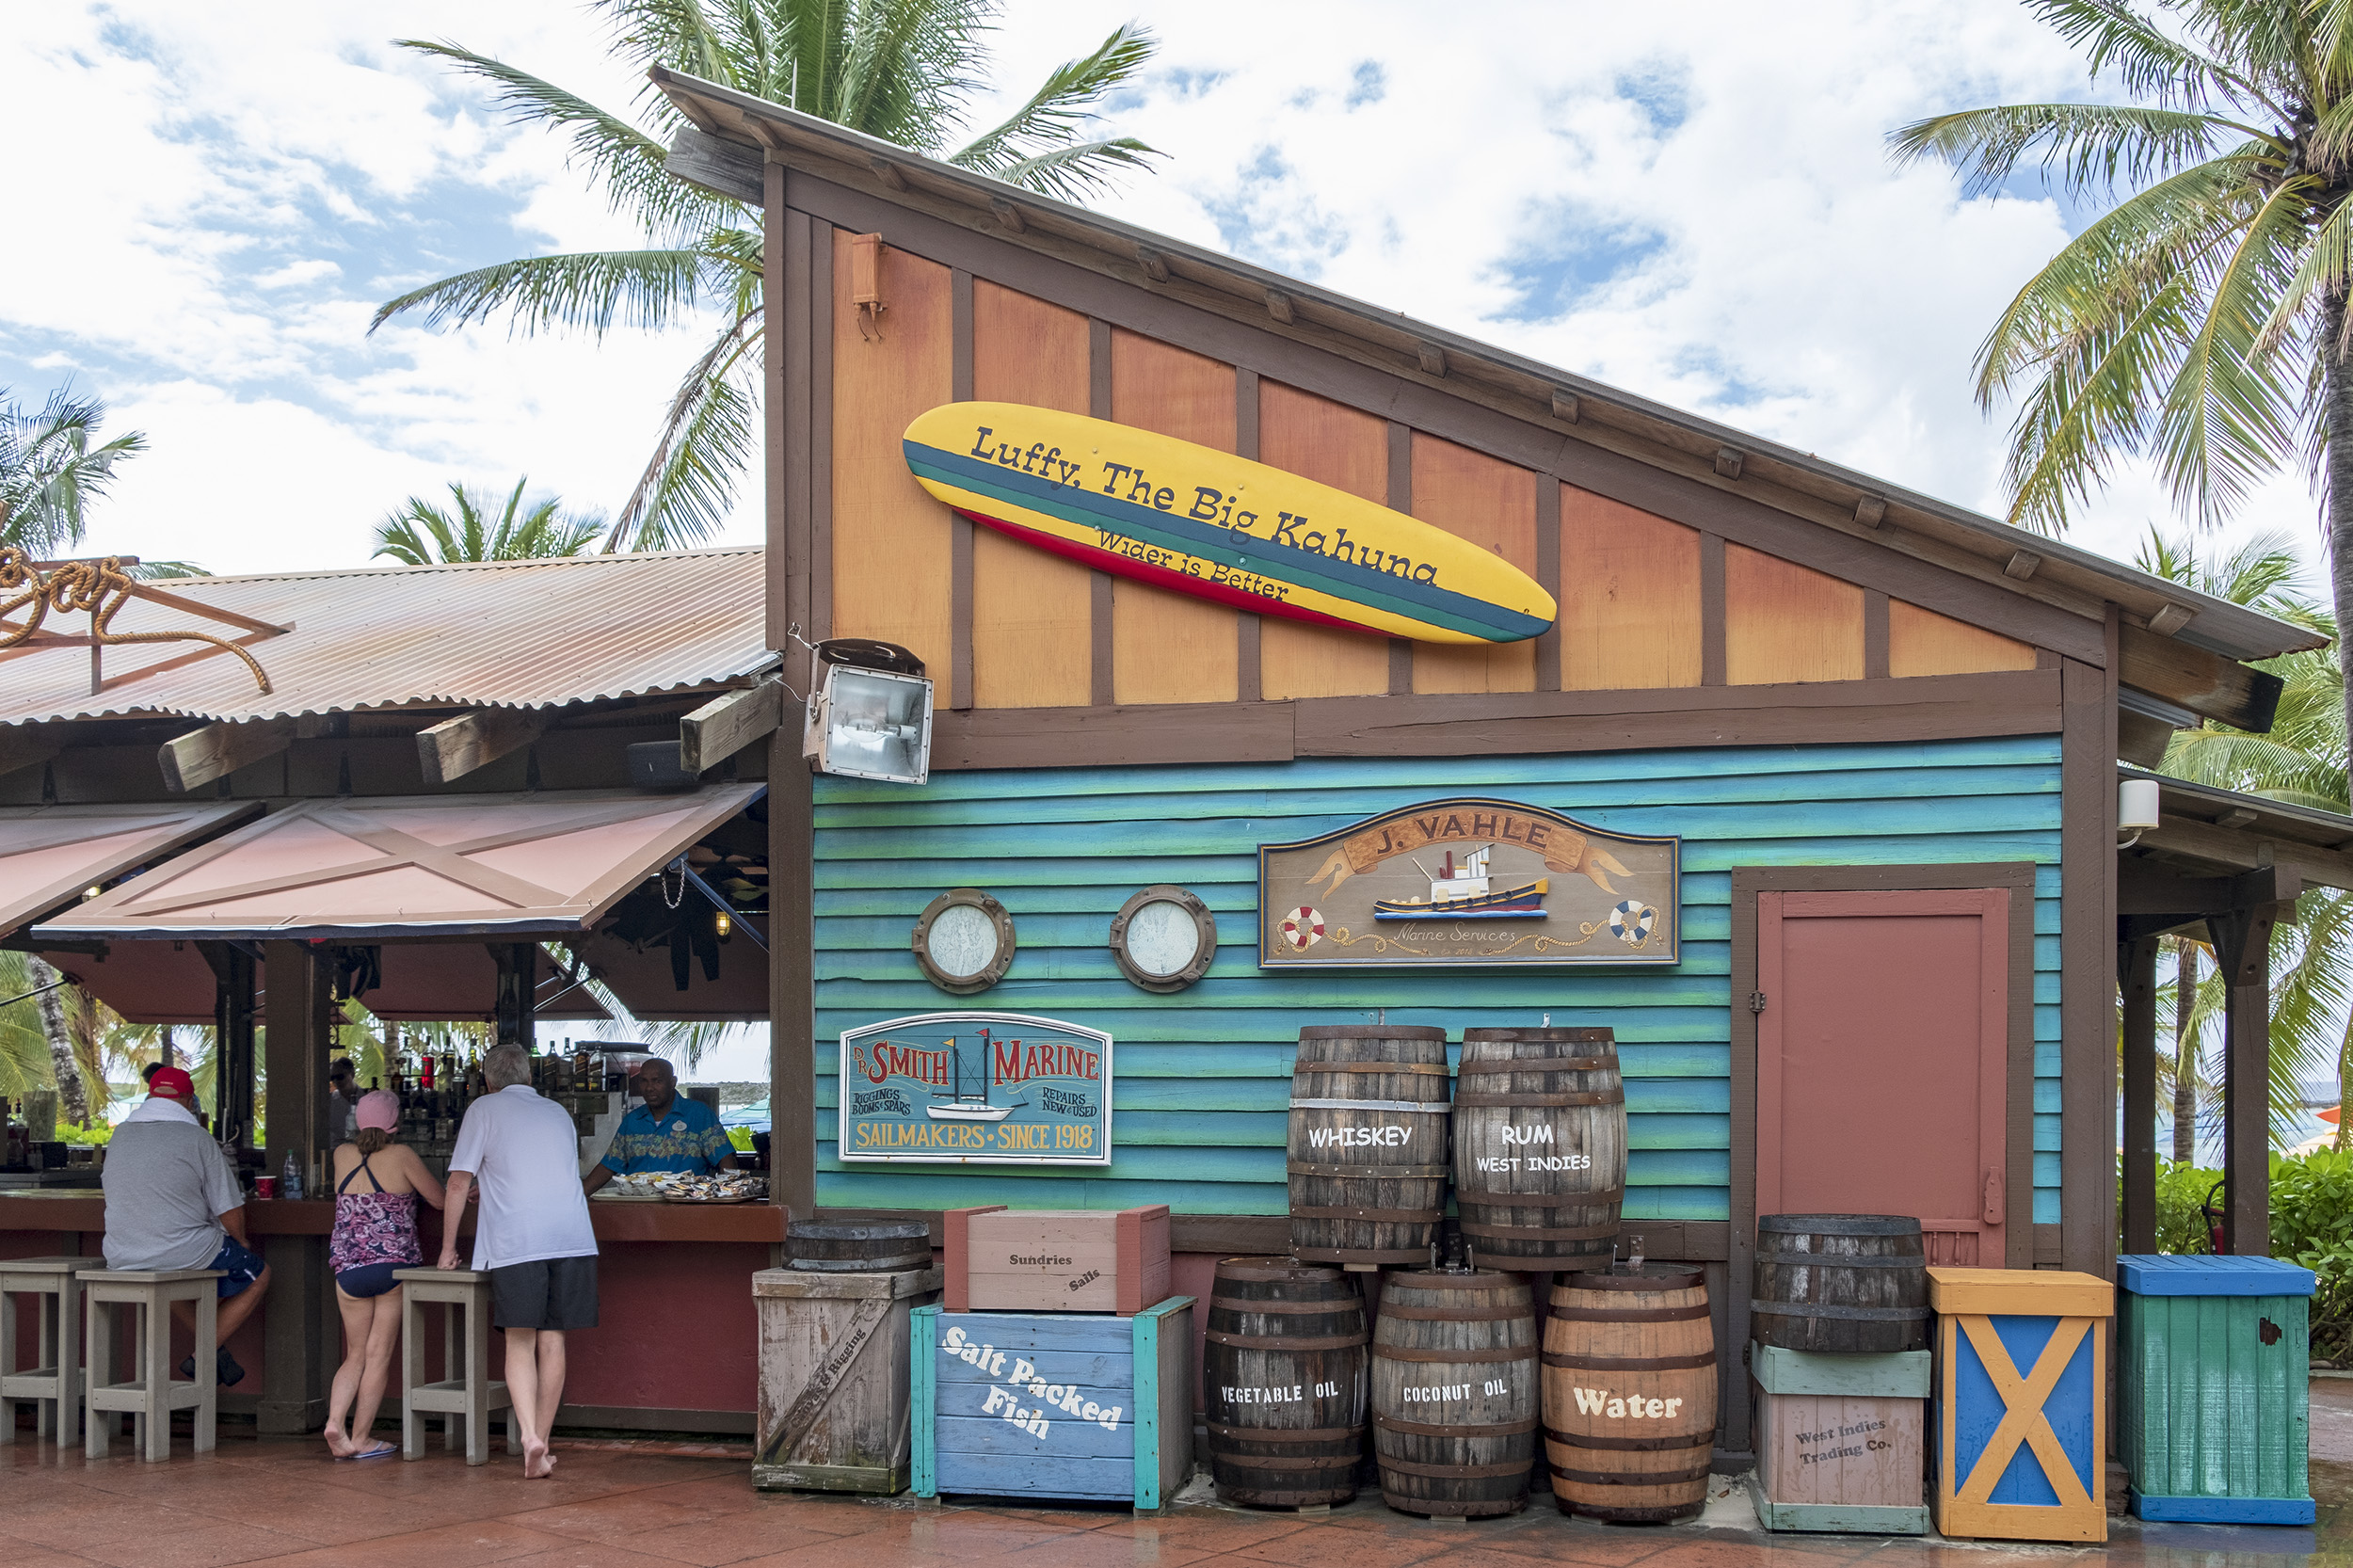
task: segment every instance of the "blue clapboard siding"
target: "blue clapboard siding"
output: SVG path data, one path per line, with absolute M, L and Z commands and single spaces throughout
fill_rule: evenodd
M 977 772 L 938 775 L 922 790 L 821 776 L 816 782 L 816 955 L 820 1040 L 891 1016 L 968 1005 L 1044 1015 L 1098 1027 L 1114 1035 L 1113 1160 L 1107 1169 L 843 1164 L 835 1158 L 836 1052 L 819 1051 L 820 1202 L 841 1207 L 1123 1207 L 1163 1202 L 1181 1212 L 1279 1213 L 1285 1210 L 1285 1114 L 1293 1048 L 1302 1025 L 1368 1021 L 1382 1008 L 1391 1023 L 1464 1027 L 1609 1025 L 1617 1032 L 1626 1080 L 1630 1145 L 1626 1214 L 1633 1219 L 1726 1219 L 1730 1135 L 1730 870 L 1736 866 L 2035 861 L 2035 1216 L 2039 1224 L 2059 1219 L 2059 745 L 2057 736 L 1929 744 L 1654 751 L 1554 757 Z M 1607 829 L 1683 836 L 1683 962 L 1673 968 L 1264 973 L 1256 965 L 1257 845 L 1311 837 L 1444 793 L 1500 796 L 1551 808 Z M 1176 997 L 1145 993 L 1124 981 L 1107 948 L 1109 920 L 1136 889 L 1161 881 L 1191 888 L 1218 916 L 1220 953 L 1206 979 Z M 1018 955 L 1006 981 L 979 998 L 952 999 L 925 984 L 907 947 L 912 922 L 933 895 L 958 885 L 986 888 L 1016 920 Z

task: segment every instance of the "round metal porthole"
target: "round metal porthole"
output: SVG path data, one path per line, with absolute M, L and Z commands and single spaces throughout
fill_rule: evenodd
M 1110 949 L 1128 980 L 1141 988 L 1159 993 L 1176 992 L 1190 986 L 1205 975 L 1215 956 L 1216 928 L 1213 915 L 1203 901 L 1184 888 L 1160 884 L 1144 889 L 1128 900 L 1111 924 Z
M 1016 929 L 1011 916 L 1000 902 L 978 888 L 955 888 L 938 896 L 922 911 L 911 934 L 911 948 L 919 965 L 932 984 L 953 995 L 970 995 L 991 987 L 1006 974 L 1016 953 Z

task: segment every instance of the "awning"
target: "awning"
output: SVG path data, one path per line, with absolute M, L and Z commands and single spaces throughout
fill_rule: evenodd
M 0 808 L 0 936 L 8 936 L 27 921 L 93 886 L 101 886 L 167 854 L 259 813 L 260 802 L 214 800 L 197 804 L 70 806 Z
M 194 849 L 37 927 L 37 938 L 49 941 L 215 937 L 357 942 L 456 937 L 519 940 L 580 934 L 630 890 L 764 793 L 764 783 L 720 784 L 669 795 L 611 791 L 313 800 L 289 808 Z

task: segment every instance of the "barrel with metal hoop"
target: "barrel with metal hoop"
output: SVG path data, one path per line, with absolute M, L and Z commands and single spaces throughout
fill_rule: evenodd
M 1615 1247 L 1625 1185 L 1626 1133 L 1624 1093 L 1612 1031 L 1607 1028 L 1467 1029 L 1458 1067 L 1452 1132 L 1456 1193 L 1463 1235 L 1475 1261 L 1527 1260 L 1536 1267 L 1575 1268 L 1607 1265 Z
M 787 1225 L 787 1244 L 791 1269 L 803 1272 L 864 1272 L 930 1268 L 933 1256 L 927 1223 L 920 1221 L 829 1223 L 794 1221 Z
M 1752 1337 L 1759 1343 L 1801 1352 L 1883 1353 L 1925 1350 L 1929 1347 L 1929 1317 L 1923 1229 L 1919 1219 L 1900 1216 L 1817 1214 L 1783 1214 L 1759 1217 L 1751 1307 Z
M 1221 1502 L 1261 1507 L 1303 1507 L 1345 1502 L 1354 1496 L 1366 1427 L 1369 1333 L 1357 1278 L 1336 1267 L 1303 1264 L 1289 1256 L 1239 1256 L 1219 1262 L 1207 1323 L 1203 1375 L 1210 1471 Z
M 1717 1369 L 1709 1303 L 1701 1270 L 1687 1265 L 1654 1263 L 1564 1274 L 1552 1290 L 1544 1338 L 1543 1402 L 1546 1454 L 1557 1503 L 1562 1511 L 1619 1522 L 1657 1522 L 1697 1514 L 1705 1506 L 1717 1416 Z
M 1530 1288 L 1518 1276 L 1492 1272 L 1425 1270 L 1385 1275 L 1377 1318 L 1371 1361 L 1371 1401 L 1376 1459 L 1385 1500 L 1394 1509 L 1426 1515 L 1475 1517 L 1513 1513 L 1524 1508 L 1536 1448 L 1539 1350 Z
M 1289 1108 L 1288 1162 L 1292 1253 L 1303 1260 L 1364 1265 L 1425 1264 L 1446 1202 L 1449 1074 L 1444 1030 L 1425 1026 L 1307 1026 L 1300 1032 Z

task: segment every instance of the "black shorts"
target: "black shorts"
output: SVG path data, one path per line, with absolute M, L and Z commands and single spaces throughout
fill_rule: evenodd
M 592 1255 L 529 1261 L 491 1269 L 493 1325 L 502 1329 L 516 1328 L 563 1331 L 592 1328 L 598 1323 L 597 1257 Z

